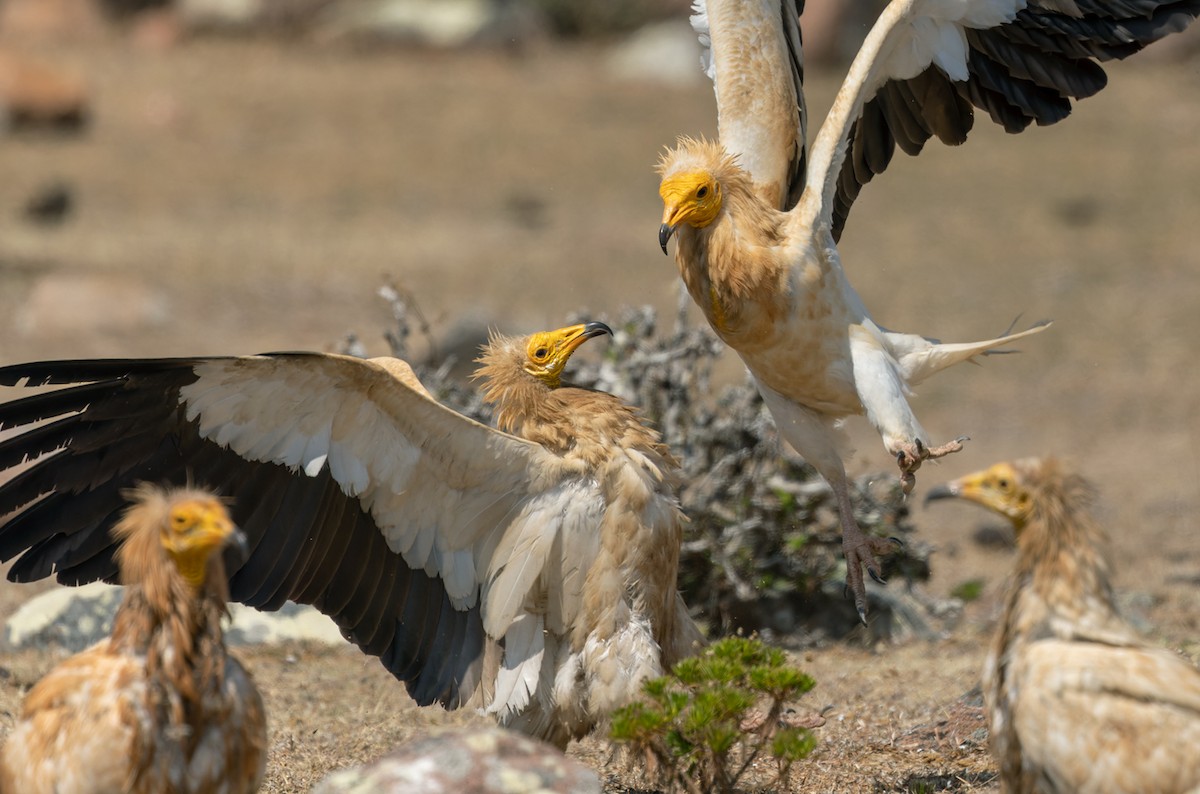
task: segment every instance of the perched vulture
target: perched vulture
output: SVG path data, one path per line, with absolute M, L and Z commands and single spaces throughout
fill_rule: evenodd
M 975 502 L 1008 518 L 1017 533 L 1018 558 L 1001 619 L 984 665 L 983 680 L 992 751 L 999 764 L 1002 791 L 1015 793 L 1172 794 L 1200 791 L 1200 672 L 1181 657 L 1143 641 L 1119 616 L 1113 602 L 1105 535 L 1089 516 L 1092 488 L 1053 459 L 1030 459 L 1000 464 L 931 490 L 926 499 L 955 497 Z
M 785 438 L 829 481 L 838 500 L 850 586 L 862 617 L 866 606 L 862 567 L 878 580 L 877 554 L 889 548 L 886 541 L 864 537 L 853 516 L 843 462 L 844 441 L 837 422 L 848 415 L 865 414 L 898 462 L 906 493 L 922 460 L 958 451 L 963 439 L 934 445 L 908 406 L 909 387 L 951 365 L 988 352 L 1045 327 L 975 343 L 950 344 L 878 327 L 847 279 L 836 246 L 851 205 L 863 185 L 886 168 L 896 148 L 915 156 L 934 135 L 947 144 L 963 143 L 973 122 L 973 107 L 981 108 L 1010 132 L 1063 119 L 1073 100 L 1095 94 L 1107 79 L 1097 62 L 1130 55 L 1149 43 L 1189 25 L 1200 8 L 1200 0 L 892 0 L 866 38 L 811 148 L 807 150 L 799 19 L 803 0 L 696 0 L 694 22 L 708 48 L 705 61 L 717 95 L 719 143 L 682 138 L 659 162 L 664 210 L 658 237 L 664 251 L 671 235 L 678 236 L 677 265 L 688 290 L 719 336 L 742 357 Z
M 0 791 L 24 794 L 178 794 L 243 793 L 257 791 L 263 778 L 268 748 L 263 702 L 248 672 L 225 650 L 221 622 L 226 615 L 227 579 L 220 549 L 239 534 L 222 503 L 210 493 L 191 488 L 166 491 L 143 484 L 132 493 L 134 501 L 112 529 L 120 578 L 126 589 L 110 637 L 59 664 L 30 690 L 0 756 Z
M 231 598 L 265 610 L 290 601 L 312 604 L 335 620 L 346 636 L 403 680 L 417 703 L 482 708 L 503 724 L 565 746 L 640 692 L 640 684 L 691 652 L 700 636 L 675 589 L 683 519 L 674 491 L 678 463 L 634 409 L 610 394 L 561 384 L 562 369 L 580 344 L 610 330 L 603 323 L 587 323 L 519 339 L 494 336 L 479 359 L 483 394 L 495 407 L 502 432 L 477 423 L 431 399 L 402 360 L 297 353 L 231 358 L 45 362 L 0 368 L 0 385 L 71 385 L 0 405 L 0 428 L 20 428 L 0 445 L 0 472 L 30 458 L 38 461 L 0 490 L 0 560 L 19 555 L 8 576 L 23 582 L 54 574 L 67 584 L 114 577 L 113 544 L 108 535 L 121 489 L 138 480 L 202 481 L 234 499 L 234 517 L 248 537 L 249 556 L 230 578 Z

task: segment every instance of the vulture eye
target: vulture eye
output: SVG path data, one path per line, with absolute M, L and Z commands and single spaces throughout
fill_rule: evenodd
M 1006 478 L 1001 478 L 998 482 L 999 488 L 1003 490 L 1008 490 L 1010 486 L 1010 481 Z
M 702 186 L 697 190 L 696 197 L 698 198 L 702 198 L 706 196 L 708 192 L 707 186 Z
M 534 353 L 534 358 L 538 360 L 544 359 L 548 356 L 548 352 L 547 348 L 543 347 L 539 347 Z

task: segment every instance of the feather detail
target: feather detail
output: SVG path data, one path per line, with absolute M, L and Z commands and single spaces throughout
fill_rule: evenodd
M 900 373 L 907 384 L 914 385 L 944 369 L 962 362 L 972 360 L 975 356 L 1009 352 L 999 348 L 1047 329 L 1053 324 L 1045 320 L 1023 331 L 973 343 L 944 343 L 915 335 L 886 332 L 889 346 L 898 363 Z
M 544 643 L 543 635 L 544 627 L 541 616 L 525 613 L 511 621 L 509 629 L 504 634 L 504 659 L 496 678 L 494 700 L 486 709 L 486 713 L 497 714 L 503 723 L 527 707 L 534 693 L 538 690 L 543 661 Z
M 558 535 L 553 521 L 561 508 L 559 503 L 535 503 L 514 522 L 516 530 L 501 540 L 495 551 L 492 566 L 488 571 L 483 593 L 483 617 L 485 630 L 493 636 L 504 636 L 519 612 L 524 608 L 530 591 L 545 568 L 548 554 Z

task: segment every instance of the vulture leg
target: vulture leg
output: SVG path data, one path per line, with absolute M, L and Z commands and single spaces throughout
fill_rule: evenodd
M 863 532 L 854 518 L 849 493 L 848 482 L 844 476 L 830 481 L 837 502 L 842 534 L 843 550 L 847 565 L 846 589 L 853 595 L 856 609 L 862 623 L 866 625 L 867 604 L 863 568 L 878 584 L 886 584 L 881 575 L 881 568 L 875 555 L 884 555 L 895 551 L 898 541 L 890 538 L 881 538 L 870 536 Z

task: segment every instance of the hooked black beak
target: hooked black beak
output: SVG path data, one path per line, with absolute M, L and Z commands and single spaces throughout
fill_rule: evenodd
M 667 248 L 667 244 L 674 231 L 674 227 L 664 222 L 660 227 L 658 237 L 664 256 L 668 253 Z
M 585 323 L 582 336 L 586 339 L 590 339 L 602 335 L 607 334 L 613 336 L 611 328 L 605 323 L 597 321 L 592 321 Z
M 247 535 L 239 528 L 235 528 L 226 540 L 224 551 L 226 567 L 231 574 L 241 568 L 249 560 L 250 552 Z
M 927 492 L 924 501 L 925 504 L 935 500 L 951 498 L 958 498 L 960 495 L 957 489 L 953 483 L 944 483 L 934 487 Z

